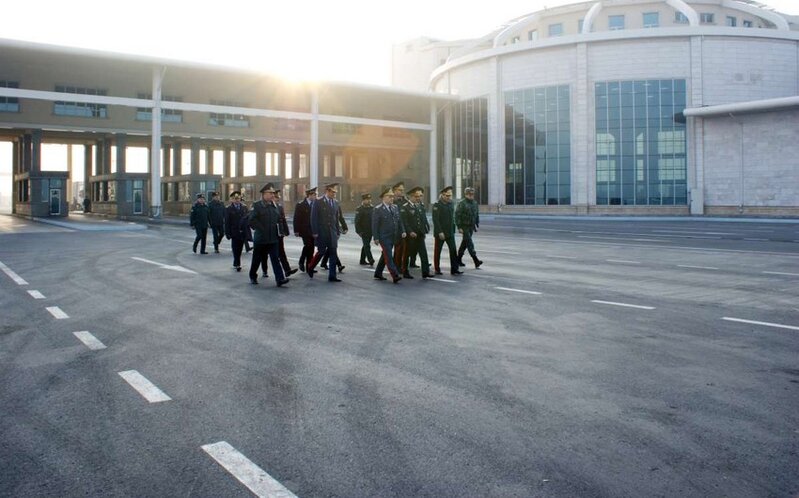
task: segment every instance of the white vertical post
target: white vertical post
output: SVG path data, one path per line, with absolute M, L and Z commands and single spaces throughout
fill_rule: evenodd
M 452 106 L 459 104 L 450 102 L 446 107 L 444 118 L 445 121 L 444 126 L 444 133 L 444 187 L 453 185 L 453 167 L 452 154 L 453 132 L 453 125 Z
M 151 116 L 152 122 L 151 162 L 151 183 L 150 210 L 152 218 L 160 218 L 162 214 L 161 211 L 161 178 L 160 174 L 161 166 L 161 95 L 162 81 L 166 68 L 156 67 L 153 67 L 153 87 L 152 91 L 153 105 Z
M 311 111 L 312 115 L 311 124 L 310 162 L 310 188 L 314 187 L 318 185 L 319 177 L 319 101 L 318 88 L 313 88 L 311 98 Z
M 429 195 L 431 204 L 437 201 L 438 195 L 437 176 L 438 178 L 438 164 L 437 160 L 438 156 L 437 151 L 437 102 L 433 99 L 430 106 L 430 126 L 431 124 L 430 139 L 429 184 Z

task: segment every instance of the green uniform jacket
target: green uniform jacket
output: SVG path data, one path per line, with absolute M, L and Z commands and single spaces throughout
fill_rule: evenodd
M 278 230 L 278 225 L 281 220 L 278 208 L 272 203 L 267 203 L 262 200 L 254 203 L 249 214 L 249 225 L 254 231 L 253 242 L 257 245 L 279 243 Z
M 432 215 L 434 230 L 434 236 L 438 237 L 438 234 L 444 233 L 446 237 L 453 237 L 455 232 L 454 215 L 454 207 L 452 202 L 446 203 L 439 201 L 433 204 Z
M 472 229 L 475 227 L 479 227 L 479 206 L 477 202 L 470 199 L 464 198 L 459 203 L 455 211 L 455 218 L 457 227 L 461 229 Z
M 400 209 L 400 213 L 403 224 L 407 233 L 415 232 L 419 237 L 429 233 L 430 229 L 426 214 L 426 210 L 423 204 L 419 203 L 414 205 L 407 201 Z
M 207 228 L 210 224 L 210 207 L 206 204 L 195 203 L 192 208 L 190 214 L 190 223 L 191 227 L 200 228 Z

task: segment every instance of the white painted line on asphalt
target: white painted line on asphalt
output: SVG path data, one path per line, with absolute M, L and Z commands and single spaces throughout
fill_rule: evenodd
M 488 253 L 498 254 L 513 255 L 519 255 L 522 253 L 516 252 L 503 251 L 489 250 L 481 249 L 481 252 Z
M 453 283 L 457 283 L 457 280 L 449 280 L 441 278 L 439 277 L 441 276 L 434 276 L 436 277 L 429 280 L 437 282 Z
M 51 313 L 56 319 L 65 319 L 69 318 L 69 316 L 57 306 L 53 306 L 55 307 L 46 307 L 47 311 Z
M 611 305 L 623 307 L 627 307 L 646 310 L 654 310 L 654 307 L 636 305 L 624 303 L 613 302 L 598 300 L 593 300 L 590 302 L 601 304 Z
M 88 331 L 78 331 L 72 333 L 91 350 L 97 350 L 104 349 L 107 347 Z
M 132 257 L 132 259 L 154 265 L 161 267 L 161 268 L 176 271 L 193 274 L 197 274 L 198 273 L 188 269 L 180 266 L 172 265 L 168 265 L 161 263 L 137 257 Z
M 0 261 L 0 269 L 19 285 L 28 285 L 28 282 L 23 279 L 17 274 L 7 266 Z
M 704 266 L 684 265 L 677 265 L 678 267 L 683 268 L 693 269 L 714 270 L 719 270 L 719 268 L 715 267 Z
M 619 260 L 607 259 L 606 261 L 611 263 L 628 264 L 641 264 L 641 263 L 637 261 L 623 260 Z
M 119 372 L 119 375 L 126 381 L 149 402 L 152 403 L 172 400 L 171 398 L 138 372 L 134 370 Z
M 220 465 L 257 496 L 275 498 L 297 498 L 294 494 L 280 483 L 225 441 L 221 441 L 213 444 L 204 445 L 200 447 Z
M 749 324 L 760 325 L 770 327 L 787 329 L 792 330 L 799 330 L 799 326 L 795 326 L 765 322 L 749 320 L 729 317 L 723 317 L 722 320 L 743 323 Z
M 550 258 L 561 259 L 567 259 L 572 260 L 579 259 L 576 257 L 569 256 L 551 255 L 545 255 L 544 257 Z
M 715 235 L 738 235 L 737 233 L 719 232 L 710 232 L 698 230 L 652 230 L 653 233 L 659 233 L 692 234 Z
M 776 275 L 791 276 L 795 276 L 799 277 L 799 273 L 778 272 L 765 271 L 762 272 L 765 274 Z
M 577 238 L 590 239 L 597 239 L 610 240 L 619 241 L 621 237 L 617 237 L 597 236 L 590 236 L 578 235 Z
M 648 239 L 638 238 L 634 238 L 633 241 L 642 242 L 671 242 L 660 239 Z
M 28 293 L 35 299 L 45 299 L 45 297 L 42 293 L 37 290 L 28 290 Z
M 762 242 L 769 241 L 769 239 L 759 238 L 745 238 L 742 240 L 747 241 L 755 241 Z
M 540 292 L 523 290 L 510 288 L 500 287 L 495 287 L 495 289 L 509 292 L 513 292 L 526 294 L 535 295 L 541 295 L 542 293 Z

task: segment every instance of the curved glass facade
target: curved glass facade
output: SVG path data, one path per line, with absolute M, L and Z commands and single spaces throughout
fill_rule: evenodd
M 679 79 L 600 82 L 595 84 L 596 108 L 596 205 L 687 205 L 686 124 L 675 118 L 686 108 L 686 81 Z
M 462 188 L 471 187 L 475 189 L 475 200 L 481 204 L 488 204 L 488 173 L 487 169 L 488 153 L 488 98 L 482 97 L 461 102 L 453 105 L 453 155 L 455 170 L 455 198 L 462 198 Z

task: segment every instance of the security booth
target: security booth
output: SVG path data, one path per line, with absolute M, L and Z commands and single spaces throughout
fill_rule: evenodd
M 88 190 L 92 204 L 92 212 L 100 214 L 123 218 L 148 215 L 150 205 L 148 193 L 149 183 L 149 173 L 113 173 L 111 174 L 90 177 Z
M 68 216 L 69 204 L 68 200 L 67 183 L 69 176 L 69 172 L 43 172 L 39 171 L 34 173 L 25 171 L 14 176 L 16 195 L 14 207 L 14 213 L 32 217 L 44 217 L 55 216 L 64 217 Z

